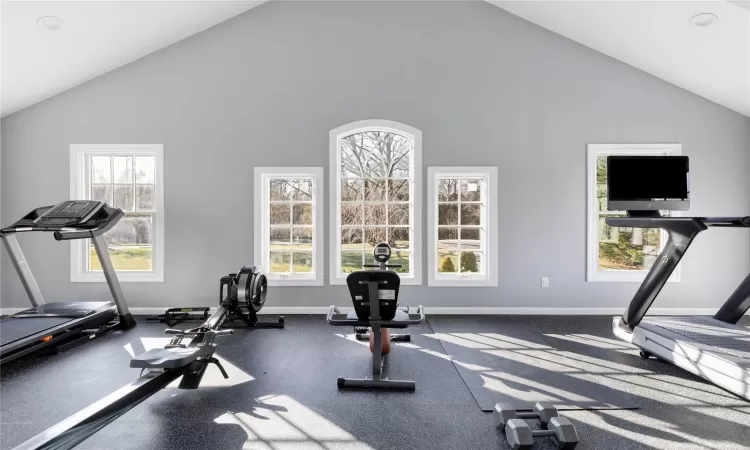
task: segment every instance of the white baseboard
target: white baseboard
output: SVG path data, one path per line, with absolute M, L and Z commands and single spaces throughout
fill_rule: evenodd
M 328 307 L 275 307 L 269 306 L 264 308 L 257 314 L 261 315 L 266 314 L 282 314 L 286 315 L 305 314 L 327 314 L 328 310 Z M 146 316 L 163 314 L 167 308 L 165 307 L 156 308 L 152 307 L 133 307 L 129 309 L 133 315 L 142 315 Z M 347 308 L 339 308 L 343 311 L 347 312 L 353 308 L 351 307 Z M 211 312 L 215 311 L 215 307 L 211 307 Z
M 615 307 L 605 308 L 584 308 L 580 307 L 570 308 L 518 307 L 437 307 L 425 306 L 426 314 L 443 315 L 583 315 L 618 316 L 623 314 L 624 308 Z M 647 315 L 674 316 L 689 316 L 696 315 L 711 316 L 718 312 L 718 308 L 651 308 Z M 259 314 L 327 314 L 328 307 L 269 307 L 264 308 Z M 342 311 L 349 312 L 353 307 L 339 307 Z
M 590 315 L 613 316 L 622 315 L 625 309 L 618 307 L 598 308 L 574 307 L 568 308 L 556 307 L 552 308 L 542 307 L 428 307 L 425 307 L 427 314 L 452 315 L 556 315 Z M 679 316 L 702 315 L 714 315 L 718 309 L 716 308 L 651 308 L 647 315 L 672 315 Z
M 563 315 L 590 315 L 613 316 L 621 315 L 625 308 L 587 308 L 583 307 L 565 308 L 557 307 L 553 308 L 535 307 L 435 307 L 425 306 L 427 315 L 552 315 L 556 316 Z M 648 315 L 663 315 L 686 316 L 697 315 L 710 316 L 716 314 L 717 308 L 651 308 Z M 282 314 L 286 315 L 305 314 L 327 314 L 329 307 L 289 307 L 267 306 L 258 314 Z M 130 309 L 132 314 L 146 316 L 163 314 L 167 307 L 134 307 Z M 5 315 L 22 311 L 27 308 L 0 308 L 0 314 Z M 340 307 L 342 312 L 349 312 L 353 307 Z

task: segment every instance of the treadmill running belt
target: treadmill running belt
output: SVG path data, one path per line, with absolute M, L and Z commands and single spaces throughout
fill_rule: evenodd
M 750 360 L 750 330 L 746 330 L 730 325 L 709 317 L 661 317 L 659 318 L 646 318 L 644 322 L 670 331 L 700 343 L 711 346 L 727 354 L 737 357 Z
M 23 339 L 29 336 L 60 325 L 72 320 L 71 318 L 61 317 L 41 317 L 39 318 L 14 318 L 3 319 L 0 323 L 0 345 L 4 346 L 18 340 Z

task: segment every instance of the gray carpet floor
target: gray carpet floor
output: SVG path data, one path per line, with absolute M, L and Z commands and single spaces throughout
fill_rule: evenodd
M 220 342 L 217 353 L 231 376 L 226 382 L 215 368 L 210 368 L 199 391 L 186 391 L 167 387 L 81 444 L 79 449 L 220 449 L 225 450 L 346 449 L 509 449 L 504 437 L 494 428 L 491 414 L 482 412 L 428 323 L 411 330 L 412 342 L 395 348 L 386 365 L 386 373 L 392 378 L 417 380 L 415 393 L 354 391 L 339 391 L 335 385 L 338 376 L 363 377 L 369 375 L 371 358 L 367 347 L 345 335 L 351 329 L 328 326 L 321 316 L 289 316 L 285 330 L 241 330 Z M 639 410 L 569 411 L 562 413 L 576 425 L 581 439 L 578 449 L 750 449 L 750 404 L 674 366 L 655 360 L 642 360 L 635 349 L 612 337 L 609 317 L 448 317 L 454 328 L 478 320 L 492 321 L 499 331 L 504 323 L 533 330 L 548 346 L 588 364 L 592 377 L 639 405 Z M 0 373 L 0 448 L 11 448 L 138 377 L 138 370 L 127 367 L 131 354 L 165 344 L 164 325 L 143 323 L 127 333 L 115 333 L 59 355 L 21 359 L 4 365 Z M 551 389 L 508 373 L 492 378 L 506 389 L 547 390 Z M 550 442 L 540 440 L 539 449 L 556 449 Z M 565 398 L 567 393 L 553 388 L 554 394 Z

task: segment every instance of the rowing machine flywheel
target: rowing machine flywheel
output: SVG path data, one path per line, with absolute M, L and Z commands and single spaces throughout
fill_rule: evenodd
M 261 310 L 265 302 L 267 295 L 267 279 L 260 266 L 247 266 L 241 268 L 237 274 L 237 283 L 236 288 L 238 303 L 247 305 L 257 312 Z

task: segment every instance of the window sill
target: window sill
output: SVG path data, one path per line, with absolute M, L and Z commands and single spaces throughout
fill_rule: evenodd
M 155 282 L 164 282 L 164 278 L 163 274 L 157 273 L 117 273 L 117 278 L 120 283 L 132 283 Z M 97 283 L 101 282 L 105 284 L 106 280 L 103 273 L 75 273 L 71 275 L 71 282 Z
M 324 286 L 323 279 L 312 279 L 278 278 L 273 278 L 266 274 L 267 279 L 270 287 L 283 287 L 306 286 Z
M 444 279 L 432 279 L 428 280 L 428 287 L 498 287 L 498 281 L 484 278 L 482 279 L 460 278 L 448 279 L 442 278 Z
M 589 274 L 586 282 L 613 282 L 642 283 L 647 275 L 648 271 L 644 270 L 642 271 L 599 271 L 593 274 Z M 680 282 L 681 276 L 679 266 L 676 271 L 670 276 L 667 282 Z
M 401 286 L 408 285 L 415 285 L 419 286 L 423 285 L 422 280 L 414 277 L 404 277 L 399 274 L 401 281 Z M 331 276 L 329 282 L 330 285 L 346 285 L 346 276 L 339 277 Z

